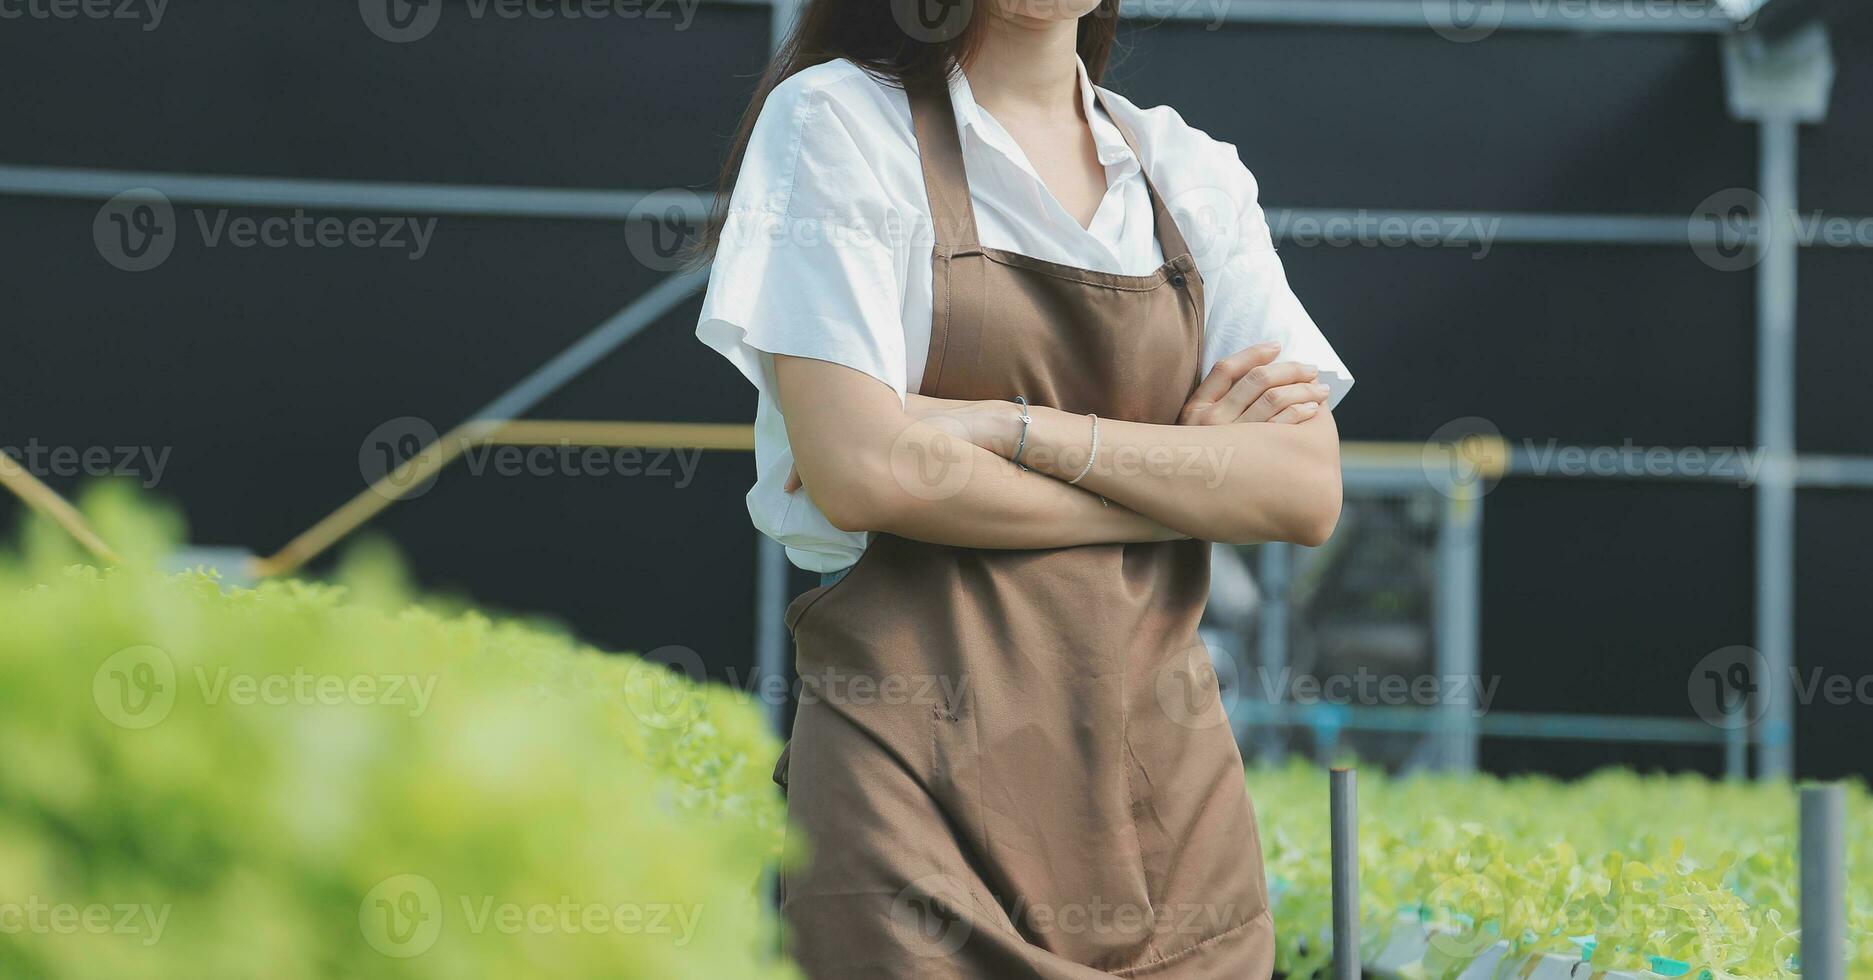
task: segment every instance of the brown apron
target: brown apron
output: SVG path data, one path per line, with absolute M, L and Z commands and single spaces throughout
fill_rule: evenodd
M 796 598 L 785 617 L 797 643 L 802 702 L 776 778 L 788 787 L 791 824 L 806 835 L 811 863 L 782 882 L 791 953 L 811 978 L 1087 978 L 1108 976 L 1258 980 L 1271 976 L 1274 941 L 1258 836 L 1240 760 L 1197 629 L 1208 591 L 1208 544 L 1190 541 L 1015 551 L 957 549 L 877 533 L 847 577 Z M 1151 192 L 1158 239 L 1169 262 L 1148 276 L 1125 276 L 1078 269 L 980 246 L 949 93 L 942 89 L 910 97 L 936 239 L 933 325 L 922 394 L 951 399 L 1013 399 L 1112 418 L 1172 425 L 1198 380 L 1203 333 L 1201 280 L 1187 246 L 1154 187 Z

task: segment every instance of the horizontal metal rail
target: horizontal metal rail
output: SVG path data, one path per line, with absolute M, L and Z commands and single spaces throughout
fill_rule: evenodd
M 1727 733 L 1696 718 L 1489 711 L 1464 720 L 1464 728 L 1486 737 L 1556 740 L 1721 745 Z M 1248 726 L 1289 726 L 1325 730 L 1426 734 L 1451 731 L 1451 721 L 1445 713 L 1434 707 L 1410 707 L 1383 705 L 1277 704 L 1239 705 L 1241 723 Z
M 1430 29 L 1425 3 L 1414 0 L 1122 0 L 1121 15 L 1131 19 L 1218 24 L 1261 24 L 1355 28 Z M 1669 5 L 1506 0 L 1496 3 L 1473 3 L 1488 16 L 1501 18 L 1492 26 L 1502 30 L 1622 33 L 1731 33 L 1743 26 L 1718 3 L 1682 2 Z M 711 0 L 718 3 L 767 7 L 785 0 Z
M 1669 5 L 1592 2 L 1534 2 L 1530 0 L 1498 0 L 1494 3 L 1450 3 L 1452 17 L 1466 5 L 1493 30 L 1590 33 L 1731 34 L 1745 26 L 1715 3 L 1683 2 Z M 1433 22 L 1426 12 L 1435 8 L 1422 2 L 1391 0 L 1124 0 L 1123 12 L 1127 17 L 1213 23 L 1312 26 L 1347 28 L 1431 29 Z
M 754 428 L 748 424 L 529 420 L 485 420 L 466 423 L 449 432 L 290 542 L 274 555 L 258 560 L 252 572 L 261 578 L 292 573 L 437 474 L 467 450 L 487 445 L 555 445 L 745 451 L 754 449 Z M 1427 460 L 1427 444 L 1349 441 L 1342 444 L 1341 457 L 1348 484 L 1395 489 L 1420 488 L 1428 483 L 1427 467 L 1442 465 L 1442 456 Z M 25 469 L 0 456 L 0 483 L 33 509 L 48 516 L 101 559 L 115 564 L 119 558 L 86 524 L 77 511 Z M 1862 488 L 1873 486 L 1873 460 L 1819 455 L 1797 459 L 1797 486 L 1820 488 Z M 1477 477 L 1488 480 L 1508 476 L 1547 478 L 1571 475 L 1538 470 L 1519 461 L 1519 451 L 1503 451 L 1501 440 L 1485 440 L 1498 449 L 1477 454 Z M 1681 479 L 1734 480 L 1743 475 L 1720 469 L 1709 475 L 1678 474 Z M 1629 474 L 1627 478 L 1671 478 L 1651 473 Z M 1599 474 L 1583 474 L 1582 478 L 1609 478 Z M 1419 721 L 1403 720 L 1395 723 L 1415 726 Z
M 653 220 L 698 223 L 705 220 L 713 195 L 680 188 L 655 190 L 555 188 L 193 174 L 0 164 L 0 195 L 101 200 L 134 188 L 153 188 L 174 203 L 205 206 L 354 211 L 400 214 L 563 220 Z M 1499 244 L 1553 244 L 1651 246 L 1696 246 L 1714 244 L 1720 231 L 1714 223 L 1683 215 L 1458 211 L 1301 207 L 1275 207 L 1265 210 L 1271 231 L 1278 241 L 1303 245 L 1487 249 Z M 1832 216 L 1829 224 L 1854 230 L 1850 234 L 1802 236 L 1801 245 L 1819 248 L 1873 248 L 1873 236 L 1856 229 L 1873 229 L 1873 217 Z M 1732 228 L 1731 234 L 1749 234 L 1749 228 Z
M 284 209 L 305 208 L 405 214 L 615 220 L 631 218 L 650 193 L 643 191 L 497 186 L 174 173 L 0 164 L 0 193 L 21 196 L 88 199 L 107 199 L 132 188 L 154 188 L 174 203 Z

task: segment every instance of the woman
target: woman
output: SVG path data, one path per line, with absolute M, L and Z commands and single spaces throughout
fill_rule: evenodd
M 978 0 L 953 4 L 933 23 L 902 2 L 811 0 L 751 107 L 724 178 L 732 194 L 709 239 L 716 256 L 697 334 L 758 386 L 757 483 L 748 498 L 755 524 L 823 580 L 788 609 L 803 685 L 792 741 L 777 772 L 812 860 L 783 883 L 793 953 L 810 977 L 1269 977 L 1274 943 L 1254 818 L 1197 626 L 1207 594 L 1209 541 L 1321 543 L 1340 511 L 1337 432 L 1329 409 L 1353 380 L 1287 287 L 1250 177 L 1231 146 L 1211 140 L 1167 108 L 1143 110 L 1096 85 L 1114 40 L 1117 0 Z

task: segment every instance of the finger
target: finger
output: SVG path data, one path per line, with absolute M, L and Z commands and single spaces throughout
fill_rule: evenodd
M 1245 407 L 1239 416 L 1239 420 L 1253 422 L 1270 420 L 1288 407 L 1306 402 L 1318 402 L 1324 400 L 1331 391 L 1321 383 L 1293 383 L 1269 389 Z
M 783 487 L 784 492 L 791 493 L 800 488 L 803 484 L 800 478 L 796 467 L 790 467 L 789 472 L 784 482 Z
M 1244 418 L 1249 409 L 1269 393 L 1283 386 L 1313 382 L 1319 372 L 1314 365 L 1299 362 L 1285 361 L 1252 368 L 1217 405 L 1217 413 L 1230 421 Z M 1246 419 L 1252 421 L 1266 419 L 1284 406 L 1270 403 L 1259 417 Z
M 1272 362 L 1279 353 L 1280 345 L 1276 342 L 1268 342 L 1243 349 L 1220 360 L 1187 400 L 1187 404 L 1213 404 L 1221 400 L 1243 376 L 1255 368 Z
M 1288 406 L 1267 421 L 1271 423 L 1286 424 L 1297 424 L 1308 420 L 1316 416 L 1320 409 L 1320 403 L 1309 401 Z

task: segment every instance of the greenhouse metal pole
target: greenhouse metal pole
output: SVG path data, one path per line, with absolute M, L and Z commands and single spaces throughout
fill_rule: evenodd
M 787 645 L 787 636 L 784 621 L 788 561 L 783 546 L 765 534 L 757 531 L 756 614 L 757 650 L 753 691 L 762 703 L 772 728 L 785 737 L 784 723 L 789 690 L 784 680 Z
M 1760 153 L 1755 241 L 1757 342 L 1756 441 L 1767 462 L 1755 490 L 1755 644 L 1768 677 L 1750 679 L 1751 718 L 1757 719 L 1760 777 L 1789 778 L 1794 768 L 1795 664 L 1795 528 L 1797 263 L 1801 240 L 1797 229 L 1799 124 L 1825 121 L 1835 72 L 1826 25 L 1816 22 L 1774 42 L 1750 33 L 1727 38 L 1723 51 L 1727 99 L 1732 117 L 1758 123 Z
M 1800 798 L 1800 858 L 1801 972 L 1804 980 L 1846 980 L 1847 947 L 1845 925 L 1845 791 L 1840 784 L 1803 787 Z
M 1797 251 L 1793 223 L 1796 206 L 1796 121 L 1778 116 L 1760 120 L 1761 156 L 1759 179 L 1764 206 L 1760 263 L 1757 270 L 1757 305 L 1758 327 L 1757 442 L 1767 456 L 1761 482 L 1755 492 L 1756 597 L 1756 643 L 1770 676 L 1756 681 L 1757 690 L 1767 692 L 1761 716 L 1759 771 L 1766 778 L 1787 778 L 1792 774 L 1795 691 L 1791 679 L 1795 663 L 1793 622 L 1795 490 L 1793 485 L 1796 286 Z
M 1262 593 L 1258 613 L 1258 654 L 1255 659 L 1262 676 L 1254 679 L 1255 687 L 1271 704 L 1257 705 L 1257 717 L 1262 719 L 1256 736 L 1262 758 L 1277 765 L 1285 758 L 1286 731 L 1279 713 L 1286 702 L 1286 680 L 1289 675 L 1288 637 L 1290 633 L 1291 591 L 1291 545 L 1284 542 L 1266 542 L 1259 548 L 1258 563 Z
M 756 616 L 756 645 L 755 682 L 764 693 L 766 686 L 784 678 L 789 639 L 784 620 L 787 604 L 788 561 L 784 547 L 757 529 L 756 534 L 758 551 L 755 594 Z M 802 0 L 771 0 L 769 48 L 771 54 L 778 55 L 799 13 Z M 771 725 L 784 739 L 787 733 L 783 728 L 790 696 L 787 684 L 778 683 L 771 694 L 761 696 Z
M 1479 733 L 1476 719 L 1482 706 L 1476 698 L 1481 686 L 1479 647 L 1481 538 L 1480 521 L 1483 490 L 1479 480 L 1455 486 L 1447 497 L 1440 519 L 1435 555 L 1437 582 L 1434 611 L 1435 665 L 1439 686 L 1437 707 L 1439 722 L 1435 757 L 1437 768 L 1459 772 L 1473 772 L 1477 766 Z
M 1359 980 L 1362 971 L 1358 877 L 1356 769 L 1336 768 L 1330 771 L 1330 807 L 1333 980 Z

